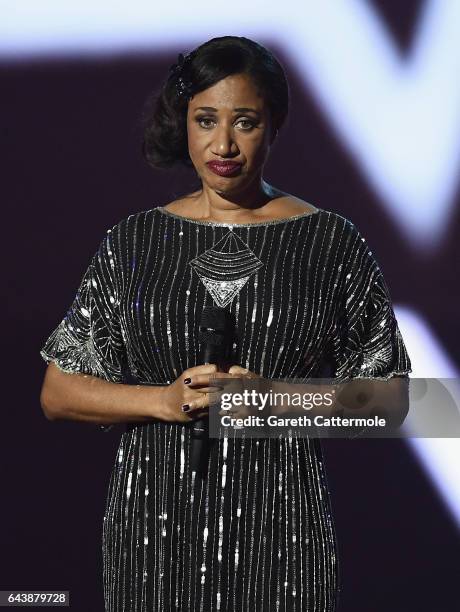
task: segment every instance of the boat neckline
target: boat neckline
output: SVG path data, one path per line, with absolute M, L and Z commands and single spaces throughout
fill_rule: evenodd
M 319 213 L 324 212 L 323 209 L 316 207 L 318 209 L 314 212 L 310 212 L 300 213 L 290 217 L 257 222 L 240 223 L 220 222 L 212 220 L 203 220 L 193 219 L 179 215 L 169 210 L 162 206 L 158 206 L 154 209 L 165 215 L 186 222 L 199 225 L 206 225 L 230 227 L 241 227 L 264 226 L 287 223 L 305 217 L 316 217 Z

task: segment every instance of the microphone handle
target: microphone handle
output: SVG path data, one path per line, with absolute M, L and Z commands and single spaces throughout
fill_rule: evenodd
M 208 417 L 202 417 L 193 421 L 191 434 L 191 469 L 198 474 L 203 470 L 199 469 L 204 467 L 203 462 L 204 457 L 205 443 L 208 437 Z M 218 371 L 226 371 L 228 365 L 227 361 L 222 359 L 222 352 L 217 353 L 214 347 L 209 344 L 205 344 L 203 352 L 203 364 L 215 363 L 218 367 Z

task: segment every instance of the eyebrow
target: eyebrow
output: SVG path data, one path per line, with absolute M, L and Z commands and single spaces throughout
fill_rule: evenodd
M 255 109 L 254 109 L 247 107 L 240 107 L 232 109 L 235 112 L 251 112 L 257 114 L 261 114 Z M 194 110 L 202 110 L 212 112 L 218 112 L 216 108 L 212 107 L 201 106 L 203 107 L 198 107 Z

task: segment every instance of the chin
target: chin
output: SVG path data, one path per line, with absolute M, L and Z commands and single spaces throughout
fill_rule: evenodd
M 216 176 L 212 178 L 217 180 L 207 180 L 207 185 L 216 191 L 228 192 L 232 192 L 236 190 L 240 190 L 245 188 L 252 181 L 248 181 L 247 175 L 241 175 L 241 174 L 234 177 L 220 177 L 216 175 Z
M 229 185 L 223 188 L 220 184 L 219 186 L 212 187 L 213 191 L 218 194 L 221 195 L 232 194 L 241 191 L 242 186 L 240 185 Z

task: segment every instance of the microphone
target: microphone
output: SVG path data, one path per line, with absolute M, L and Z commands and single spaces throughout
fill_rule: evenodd
M 232 361 L 232 354 L 235 331 L 235 319 L 232 313 L 220 307 L 207 307 L 202 312 L 198 337 L 201 347 L 201 360 L 203 364 L 216 364 L 218 371 L 227 373 Z M 205 469 L 205 439 L 209 440 L 208 431 L 208 418 L 204 417 L 193 421 L 191 433 L 191 469 L 201 476 Z

